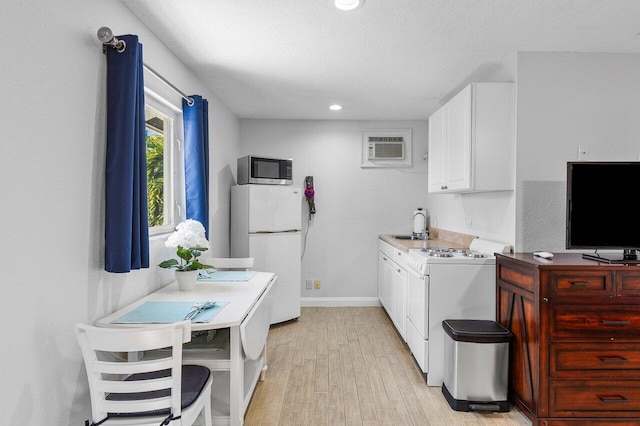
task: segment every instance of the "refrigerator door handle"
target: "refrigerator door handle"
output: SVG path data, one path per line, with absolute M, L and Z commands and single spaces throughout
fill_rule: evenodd
M 256 231 L 251 233 L 256 234 L 266 234 L 283 233 L 294 232 L 298 232 L 301 230 L 299 229 L 288 229 L 290 230 L 274 231 Z

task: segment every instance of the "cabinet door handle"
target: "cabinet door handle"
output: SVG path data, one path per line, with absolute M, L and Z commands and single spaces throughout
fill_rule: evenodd
M 628 400 L 627 398 L 622 395 L 617 394 L 614 394 L 610 395 L 596 395 L 597 398 L 601 400 L 601 402 L 607 403 L 612 402 L 627 402 Z
M 613 356 L 598 356 L 598 359 L 603 363 L 624 363 L 629 361 L 628 359 L 622 356 L 619 356 L 615 355 Z
M 628 325 L 630 321 L 626 320 L 601 320 L 601 324 L 604 325 L 616 325 L 621 326 Z
M 570 286 L 575 287 L 587 287 L 591 285 L 591 283 L 587 281 L 577 281 L 573 282 L 570 282 Z
M 441 190 L 445 190 L 448 189 L 448 186 L 444 185 L 442 187 L 441 185 Z

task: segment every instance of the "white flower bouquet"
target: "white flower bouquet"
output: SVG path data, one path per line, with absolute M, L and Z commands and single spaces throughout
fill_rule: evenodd
M 205 227 L 199 222 L 192 219 L 187 220 L 178 224 L 174 233 L 170 235 L 165 243 L 166 247 L 172 247 L 177 248 L 176 253 L 180 260 L 172 259 L 166 260 L 158 265 L 163 268 L 174 269 L 178 271 L 190 271 L 208 268 L 213 268 L 212 266 L 200 263 L 197 258 L 205 251 L 208 250 L 208 242 L 205 236 Z

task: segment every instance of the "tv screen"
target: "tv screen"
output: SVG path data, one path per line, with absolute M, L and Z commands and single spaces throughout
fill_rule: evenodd
M 566 249 L 592 249 L 596 251 L 594 255 L 584 255 L 584 257 L 615 263 L 630 263 L 637 259 L 637 251 L 640 247 L 640 221 L 636 207 L 638 200 L 638 185 L 640 178 L 640 162 L 567 162 Z M 597 249 L 623 249 L 621 255 L 597 255 Z

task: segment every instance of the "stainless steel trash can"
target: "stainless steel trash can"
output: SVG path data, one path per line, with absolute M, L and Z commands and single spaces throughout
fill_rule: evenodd
M 508 383 L 509 343 L 513 337 L 510 331 L 496 322 L 485 320 L 465 320 L 447 319 L 441 323 L 446 333 L 445 339 L 444 376 L 442 391 L 452 409 L 459 411 L 484 411 L 505 412 L 509 411 L 509 403 L 507 399 Z

